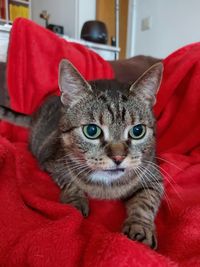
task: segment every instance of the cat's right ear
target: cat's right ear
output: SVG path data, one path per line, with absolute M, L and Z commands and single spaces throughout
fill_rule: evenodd
M 73 65 L 71 62 L 65 59 L 62 59 L 59 65 L 59 76 L 58 80 L 59 86 L 61 93 L 61 101 L 64 105 L 69 106 L 71 106 L 78 102 L 84 95 L 92 92 L 91 86 L 89 84 L 82 76 L 79 72 Z
M 164 63 L 161 62 L 157 63 L 152 66 L 139 77 L 130 88 L 130 94 L 135 95 L 133 96 L 138 96 L 143 99 L 144 103 L 146 103 L 152 106 L 155 104 L 156 100 L 156 96 L 160 86 L 162 78 L 163 72 L 163 64 Z

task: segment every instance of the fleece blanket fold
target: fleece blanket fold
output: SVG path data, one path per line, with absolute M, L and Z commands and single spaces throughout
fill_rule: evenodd
M 73 207 L 59 203 L 59 189 L 48 174 L 40 170 L 37 162 L 28 149 L 28 131 L 23 128 L 4 122 L 0 122 L 0 228 L 0 266 L 60 267 L 65 266 L 107 267 L 164 266 L 200 266 L 200 138 L 200 125 L 199 121 L 200 107 L 200 42 L 185 47 L 177 51 L 164 60 L 164 76 L 155 107 L 155 113 L 158 121 L 157 138 L 158 161 L 164 178 L 166 191 L 156 220 L 158 239 L 158 250 L 154 251 L 144 245 L 129 239 L 120 233 L 125 214 L 124 204 L 120 201 L 90 200 L 90 214 L 88 218 L 83 218 L 81 214 Z M 27 20 L 17 19 L 13 26 L 10 39 L 7 76 L 11 107 L 15 110 L 29 114 L 35 110 L 48 94 L 58 94 L 57 75 L 58 64 L 61 58 L 67 58 L 75 65 L 86 79 L 113 78 L 113 72 L 109 64 L 93 52 L 78 44 L 67 42 L 45 29 Z

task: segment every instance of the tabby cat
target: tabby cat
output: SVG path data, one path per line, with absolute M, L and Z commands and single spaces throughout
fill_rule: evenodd
M 59 85 L 61 96 L 52 96 L 48 98 L 35 114 L 31 118 L 25 115 L 16 113 L 4 107 L 0 107 L 0 117 L 20 125 L 31 127 L 30 142 L 30 149 L 38 160 L 41 167 L 49 173 L 61 189 L 61 201 L 72 205 L 82 212 L 85 217 L 89 215 L 89 205 L 87 196 L 103 199 L 123 199 L 127 209 L 127 218 L 124 223 L 123 232 L 131 239 L 142 242 L 153 248 L 157 246 L 154 221 L 163 193 L 163 181 L 155 160 L 155 120 L 152 110 L 160 83 L 163 69 L 162 63 L 157 63 L 148 70 L 131 86 L 107 80 L 87 82 L 69 61 L 62 60 L 59 67 Z

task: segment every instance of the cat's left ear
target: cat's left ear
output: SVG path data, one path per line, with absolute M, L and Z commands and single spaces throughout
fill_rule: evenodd
M 79 72 L 73 65 L 70 61 L 64 59 L 60 61 L 59 68 L 59 79 L 58 77 L 59 86 L 61 93 L 61 101 L 64 105 L 68 106 L 72 106 L 74 104 L 79 101 L 79 99 L 83 97 L 84 95 L 92 92 L 91 86 L 89 84 L 82 76 Z
M 130 88 L 130 94 L 139 96 L 141 98 L 148 104 L 150 104 L 152 107 L 156 102 L 156 96 L 160 86 L 162 78 L 163 70 L 163 64 L 160 62 L 155 64 L 151 67 L 138 78 Z

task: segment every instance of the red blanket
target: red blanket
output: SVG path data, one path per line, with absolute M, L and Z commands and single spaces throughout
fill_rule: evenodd
M 37 267 L 46 266 L 50 267 L 75 266 L 123 267 L 140 266 L 200 266 L 200 125 L 199 121 L 200 107 L 200 64 L 199 60 L 200 50 L 200 43 L 183 48 L 168 57 L 164 62 L 165 68 L 163 82 L 159 92 L 155 111 L 158 122 L 158 155 L 161 169 L 165 179 L 166 193 L 156 220 L 158 235 L 158 248 L 156 252 L 141 244 L 128 239 L 119 232 L 125 215 L 124 205 L 119 201 L 104 201 L 90 200 L 91 214 L 86 220 L 74 207 L 58 203 L 59 189 L 45 172 L 40 170 L 37 162 L 28 150 L 27 145 L 27 130 L 4 122 L 0 123 L 0 211 L 1 215 L 0 224 L 0 266 L 31 266 Z M 8 62 L 8 82 L 11 101 L 11 106 L 16 110 L 27 113 L 32 113 L 47 94 L 57 93 L 57 68 L 59 60 L 63 57 L 69 58 L 87 79 L 102 78 L 111 78 L 113 74 L 109 64 L 92 52 L 81 46 L 64 41 L 50 32 L 26 20 L 17 20 L 13 27 L 10 42 Z

